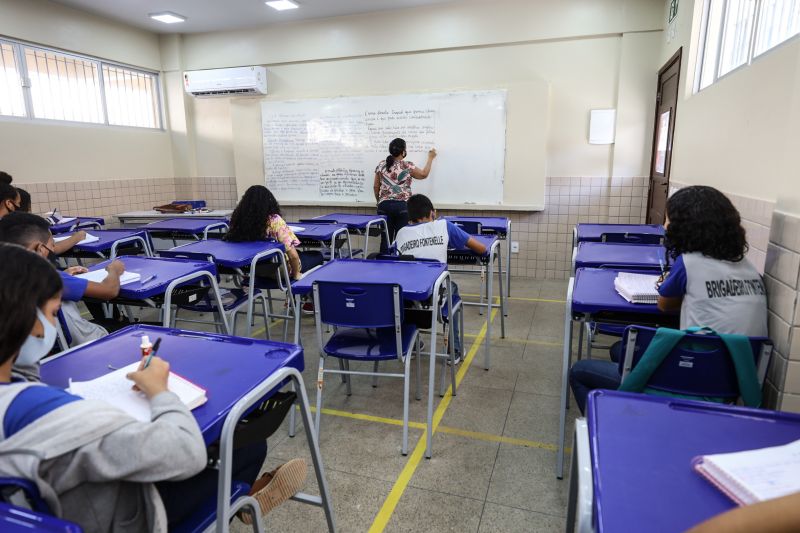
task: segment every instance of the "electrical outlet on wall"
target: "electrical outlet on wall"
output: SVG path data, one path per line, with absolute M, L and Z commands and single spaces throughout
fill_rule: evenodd
M 517 241 L 512 241 L 511 244 L 511 252 L 514 253 L 519 253 L 519 242 Z

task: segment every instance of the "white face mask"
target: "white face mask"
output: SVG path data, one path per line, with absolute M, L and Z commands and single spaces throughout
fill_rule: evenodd
M 53 347 L 56 339 L 57 333 L 56 327 L 49 322 L 41 310 L 37 309 L 37 317 L 42 324 L 44 329 L 44 335 L 42 338 L 30 335 L 24 343 L 21 348 L 15 364 L 22 366 L 33 366 L 49 353 Z

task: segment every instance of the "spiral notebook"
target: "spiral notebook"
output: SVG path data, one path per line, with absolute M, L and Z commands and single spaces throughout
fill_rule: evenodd
M 151 418 L 150 404 L 144 394 L 132 389 L 133 382 L 128 379 L 125 375 L 136 370 L 140 363 L 136 362 L 127 366 L 111 372 L 93 380 L 80 382 L 70 380 L 69 392 L 87 399 L 101 400 L 127 413 L 134 418 L 141 421 L 149 422 Z M 175 393 L 184 404 L 191 410 L 203 405 L 207 400 L 206 390 L 178 375 L 171 372 L 168 379 L 168 391 Z
M 784 445 L 738 452 L 700 456 L 693 459 L 692 464 L 695 470 L 736 503 L 740 505 L 746 505 L 783 496 L 800 491 L 800 440 Z
M 656 286 L 659 276 L 655 275 L 641 274 L 625 272 L 619 272 L 614 281 L 615 290 L 630 303 L 647 303 L 652 304 L 657 303 L 659 295 Z

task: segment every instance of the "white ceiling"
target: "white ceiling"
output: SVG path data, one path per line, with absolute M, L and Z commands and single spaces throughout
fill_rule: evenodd
M 159 33 L 187 33 L 230 30 L 269 25 L 283 22 L 348 15 L 437 4 L 464 0 L 295 0 L 301 8 L 279 12 L 265 5 L 264 0 L 53 0 L 58 3 L 120 21 L 126 24 Z M 148 14 L 169 11 L 188 17 L 185 22 L 176 24 L 164 24 L 150 19 Z

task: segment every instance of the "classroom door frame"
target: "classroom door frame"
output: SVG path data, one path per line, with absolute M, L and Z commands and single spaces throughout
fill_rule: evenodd
M 658 73 L 656 101 L 654 117 L 646 223 L 661 224 L 665 221 L 666 202 L 668 195 L 672 153 L 680 80 L 682 53 L 682 46 L 662 67 Z M 670 87 L 669 94 L 664 93 L 664 85 L 674 85 L 674 90 Z M 663 128 L 666 124 L 666 135 L 663 135 Z

